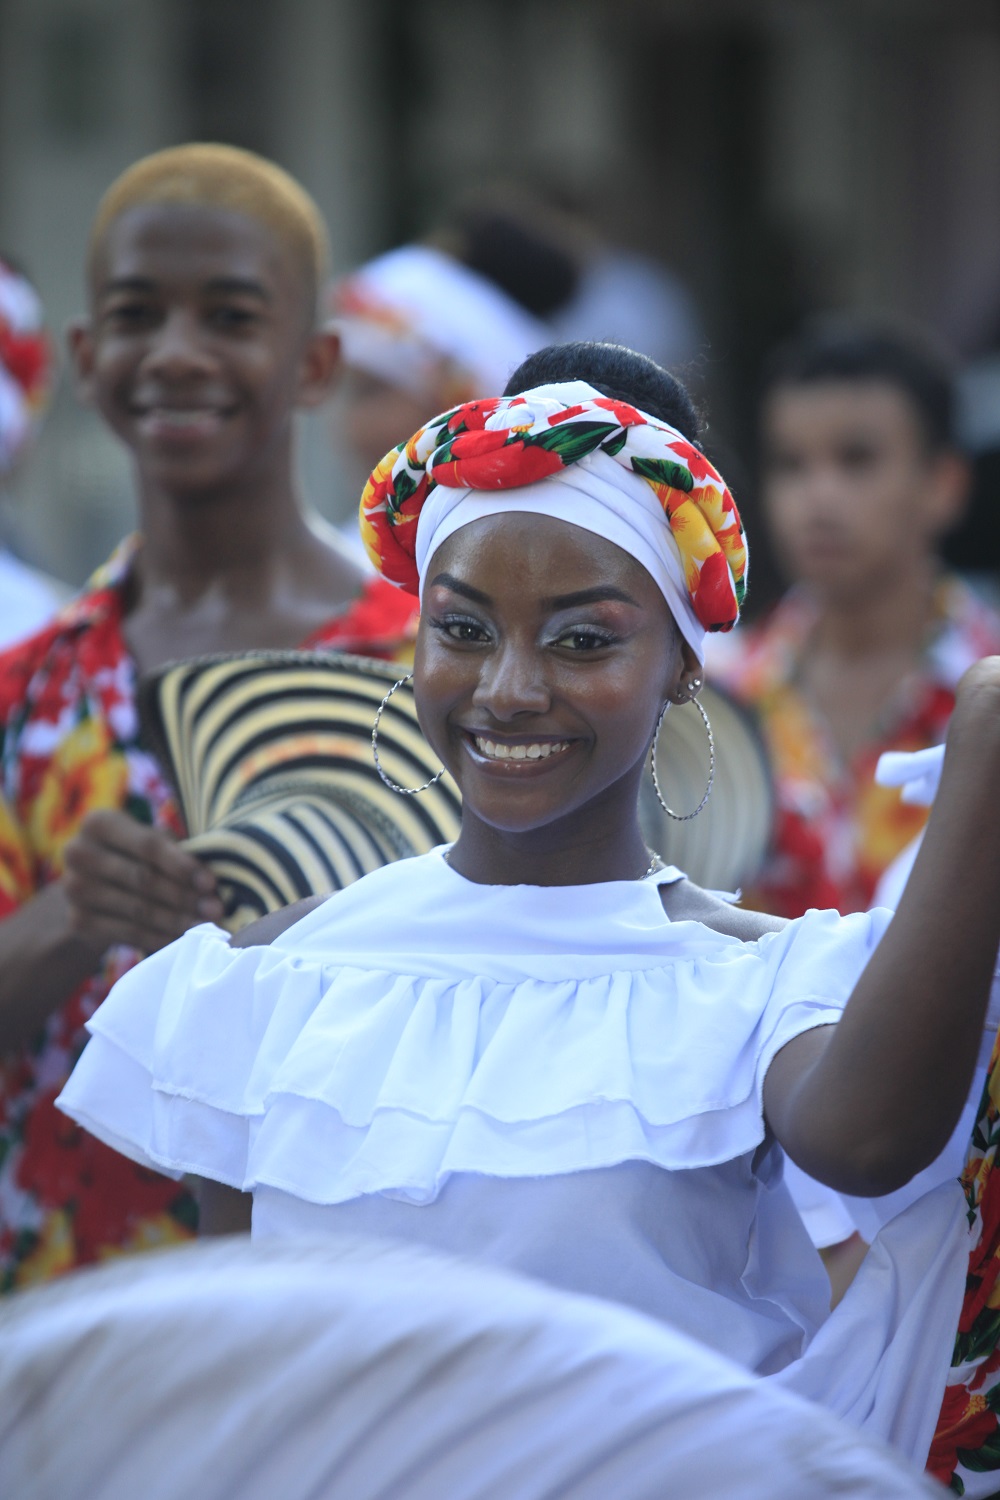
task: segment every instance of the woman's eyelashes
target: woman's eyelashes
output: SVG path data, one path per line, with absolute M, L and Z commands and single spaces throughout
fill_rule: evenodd
M 620 638 L 616 632 L 605 626 L 584 622 L 547 629 L 541 637 L 540 645 L 578 654 L 600 651 L 616 644 Z M 491 625 L 470 615 L 450 613 L 428 619 L 429 626 L 448 640 L 461 645 L 487 645 L 497 641 L 497 632 Z
M 448 614 L 438 618 L 431 618 L 428 622 L 433 629 L 444 635 L 446 639 L 462 644 L 479 644 L 491 641 L 493 633 L 482 621 L 470 616 L 454 614 Z
M 552 643 L 560 648 L 580 652 L 593 652 L 615 644 L 618 637 L 608 629 L 587 624 L 561 628 Z

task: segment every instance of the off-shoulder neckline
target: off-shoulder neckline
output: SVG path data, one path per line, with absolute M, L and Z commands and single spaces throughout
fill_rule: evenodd
M 577 891 L 593 891 L 602 887 L 655 889 L 687 878 L 684 872 L 672 865 L 666 865 L 639 879 L 611 881 L 599 881 L 561 885 L 543 885 L 527 883 L 491 883 L 474 881 L 460 873 L 448 860 L 447 855 L 453 844 L 444 844 L 435 847 L 430 853 L 444 869 L 448 877 L 460 883 L 462 887 L 486 891 L 537 891 L 547 893 Z

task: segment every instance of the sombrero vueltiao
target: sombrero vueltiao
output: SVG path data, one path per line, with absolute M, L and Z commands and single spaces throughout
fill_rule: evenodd
M 401 672 L 399 666 L 345 654 L 295 651 L 209 657 L 168 665 L 143 680 L 139 700 L 144 736 L 174 782 L 190 836 L 186 846 L 215 871 L 226 908 L 226 925 L 234 932 L 254 918 L 308 896 L 333 892 L 395 859 L 425 852 L 458 836 L 461 803 L 455 785 L 447 775 L 419 797 L 401 797 L 383 784 L 372 761 L 371 736 L 376 709 Z M 411 685 L 406 682 L 394 693 L 380 717 L 379 754 L 387 773 L 404 786 L 421 786 L 441 768 L 418 727 Z

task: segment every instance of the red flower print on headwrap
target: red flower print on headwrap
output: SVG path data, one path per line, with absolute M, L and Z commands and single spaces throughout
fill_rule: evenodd
M 581 401 L 577 384 L 571 400 L 559 401 L 548 391 L 468 403 L 438 416 L 383 459 L 372 474 L 362 496 L 360 511 L 362 537 L 374 564 L 385 577 L 414 594 L 420 590 L 416 560 L 416 524 L 425 501 L 437 486 L 487 493 L 529 485 L 550 478 L 595 453 L 602 453 L 647 482 L 665 514 L 684 569 L 684 580 L 693 613 L 705 631 L 726 631 L 736 623 L 745 592 L 747 553 L 738 511 L 726 484 L 704 455 L 675 429 L 628 404 L 598 395 Z

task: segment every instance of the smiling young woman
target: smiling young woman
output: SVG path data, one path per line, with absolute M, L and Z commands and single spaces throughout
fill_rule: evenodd
M 421 722 L 426 735 L 463 791 L 463 825 L 449 863 L 472 879 L 494 881 L 499 860 L 510 883 L 577 884 L 593 879 L 626 879 L 646 871 L 650 860 L 636 820 L 638 787 L 662 702 L 686 700 L 698 664 L 688 646 L 685 651 L 662 594 L 640 564 L 600 536 L 543 516 L 499 515 L 476 521 L 448 538 L 437 552 L 423 596 L 423 626 L 418 645 Z
M 829 1316 L 825 1278 L 781 1180 L 782 1150 L 823 1182 L 854 1194 L 883 1195 L 935 1160 L 960 1115 L 975 1065 L 1000 934 L 1000 807 L 990 791 L 1000 770 L 1000 661 L 979 664 L 961 687 L 937 809 L 898 915 L 813 912 L 790 924 L 733 912 L 651 857 L 638 832 L 635 798 L 658 719 L 697 692 L 706 632 L 734 624 L 745 584 L 746 550 L 733 498 L 700 449 L 662 413 L 683 404 L 675 382 L 637 354 L 588 345 L 534 359 L 511 382 L 522 394 L 469 404 L 436 419 L 375 470 L 362 501 L 362 531 L 383 574 L 424 597 L 414 681 L 423 730 L 464 792 L 463 830 L 453 847 L 385 868 L 324 903 L 273 918 L 235 939 L 204 925 L 127 975 L 91 1023 L 92 1041 L 59 1102 L 76 1120 L 140 1162 L 252 1193 L 255 1235 L 360 1230 L 449 1249 L 641 1309 L 925 1460 L 942 1399 L 973 1232 L 958 1183 L 941 1183 L 886 1227 L 847 1299 Z

